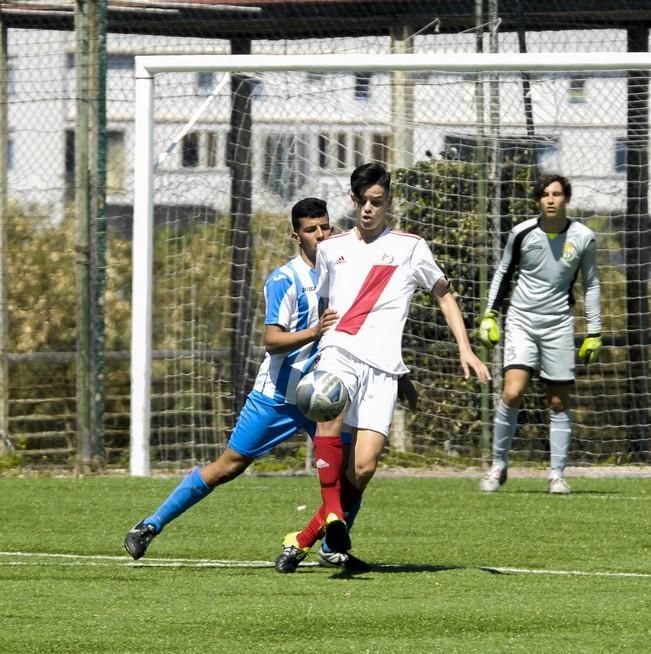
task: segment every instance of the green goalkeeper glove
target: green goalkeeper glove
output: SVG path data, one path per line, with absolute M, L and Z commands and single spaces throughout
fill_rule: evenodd
M 479 325 L 478 336 L 482 344 L 489 350 L 493 349 L 500 339 L 500 331 L 498 321 L 497 322 L 498 313 L 493 310 L 487 310 L 483 315 Z
M 602 346 L 602 339 L 600 334 L 594 334 L 586 336 L 580 348 L 578 355 L 579 359 L 587 365 L 593 363 L 597 360 L 599 352 Z

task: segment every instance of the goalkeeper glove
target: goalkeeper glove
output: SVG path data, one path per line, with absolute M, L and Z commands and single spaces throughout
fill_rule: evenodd
M 602 339 L 600 334 L 593 334 L 587 336 L 584 340 L 580 348 L 578 355 L 580 360 L 584 362 L 587 365 L 593 363 L 597 360 L 599 352 L 602 346 Z
M 497 322 L 498 313 L 493 310 L 487 310 L 483 315 L 479 326 L 478 335 L 481 342 L 487 349 L 491 350 L 500 341 L 500 331 L 498 321 Z

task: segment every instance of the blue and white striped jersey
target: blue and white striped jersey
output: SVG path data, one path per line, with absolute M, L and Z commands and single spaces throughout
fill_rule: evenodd
M 316 272 L 299 255 L 273 271 L 267 278 L 264 288 L 266 307 L 265 325 L 278 325 L 287 331 L 296 332 L 310 327 L 318 322 L 318 296 L 316 292 Z M 316 358 L 318 346 L 316 340 L 290 352 L 266 354 L 255 381 L 254 390 L 276 401 L 295 404 L 295 389 L 299 381 L 312 366 Z

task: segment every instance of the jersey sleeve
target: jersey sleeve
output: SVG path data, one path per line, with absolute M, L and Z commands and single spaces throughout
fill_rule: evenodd
M 315 268 L 317 281 L 316 290 L 318 295 L 321 300 L 326 300 L 329 296 L 329 285 L 327 260 L 325 254 L 325 249 L 317 247 L 316 263 Z
M 266 305 L 265 322 L 266 325 L 278 325 L 287 330 L 291 325 L 293 310 L 296 303 L 296 287 L 291 278 L 282 270 L 278 269 L 267 278 L 264 288 L 264 293 Z
M 584 306 L 588 332 L 590 334 L 596 334 L 601 333 L 600 287 L 598 273 L 596 247 L 596 239 L 592 237 L 583 253 L 581 260 L 581 264 L 582 280 L 584 292 Z
M 489 290 L 486 307 L 489 310 L 499 311 L 510 288 L 511 282 L 517 263 L 514 253 L 515 234 L 512 230 L 509 234 L 500 262 L 495 272 L 490 285 Z
M 432 252 L 424 239 L 419 238 L 412 253 L 411 260 L 412 273 L 419 286 L 431 292 L 435 285 L 440 279 L 446 278 L 441 268 L 436 263 Z

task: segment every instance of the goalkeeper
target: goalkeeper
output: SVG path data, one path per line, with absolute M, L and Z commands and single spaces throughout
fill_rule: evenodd
M 551 465 L 548 490 L 552 494 L 571 494 L 571 489 L 564 476 L 571 440 L 570 392 L 575 379 L 574 302 L 572 290 L 579 270 L 582 276 L 587 333 L 577 356 L 585 365 L 596 361 L 601 345 L 600 287 L 596 259 L 595 234 L 581 223 L 567 219 L 566 208 L 571 198 L 571 183 L 561 175 L 545 175 L 535 184 L 534 195 L 541 212 L 540 216 L 526 220 L 511 230 L 499 265 L 490 286 L 486 310 L 481 319 L 478 338 L 490 350 L 500 341 L 498 312 L 517 272 L 517 278 L 505 321 L 504 364 L 504 385 L 501 399 L 495 415 L 491 467 L 479 483 L 483 492 L 495 492 L 507 479 L 508 458 L 523 396 L 532 375 L 537 373 L 546 386 L 546 400 L 550 410 L 549 436 Z

